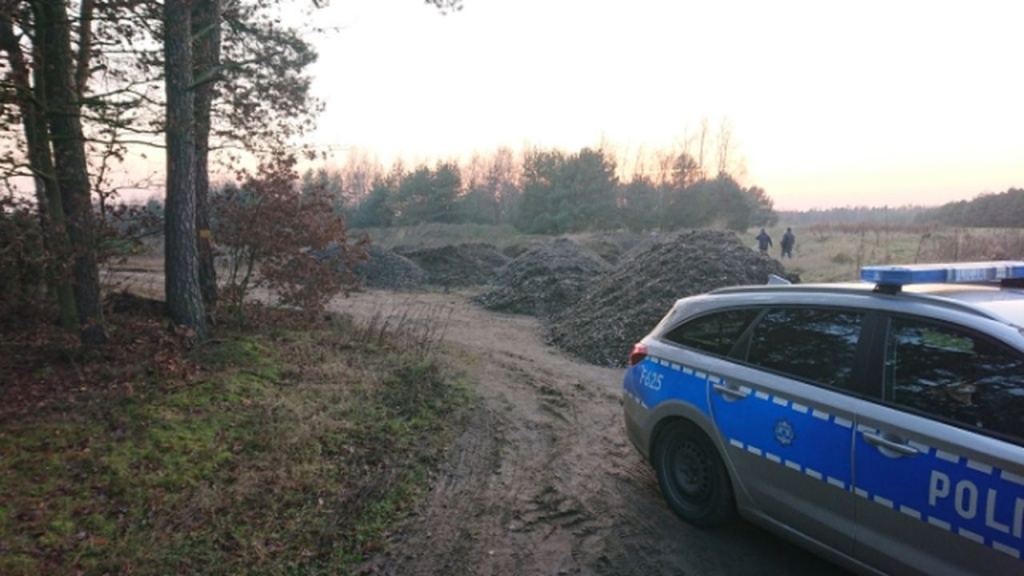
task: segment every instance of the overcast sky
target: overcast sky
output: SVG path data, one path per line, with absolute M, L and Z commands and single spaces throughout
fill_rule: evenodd
M 723 120 L 731 126 L 732 158 L 744 164 L 743 184 L 763 186 L 781 210 L 840 206 L 936 204 L 1024 185 L 1024 1 L 864 1 L 854 2 L 726 0 L 465 0 L 463 11 L 445 16 L 418 0 L 336 0 L 316 16 L 318 23 L 341 28 L 315 41 L 322 58 L 314 70 L 316 93 L 327 102 L 315 140 L 340 160 L 345 150 L 356 148 L 376 154 L 388 165 L 396 156 L 415 161 L 464 156 L 505 146 L 518 150 L 527 144 L 573 151 L 607 142 L 621 150 L 666 149 L 695 134 L 706 117 L 715 132 Z

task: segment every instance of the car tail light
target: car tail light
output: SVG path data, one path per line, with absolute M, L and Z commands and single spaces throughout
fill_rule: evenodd
M 643 343 L 635 343 L 629 357 L 629 365 L 634 366 L 646 358 L 648 354 L 648 348 Z

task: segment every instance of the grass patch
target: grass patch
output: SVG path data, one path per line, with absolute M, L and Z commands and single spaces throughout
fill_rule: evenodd
M 366 330 L 345 321 L 326 322 L 312 328 L 274 320 L 270 330 L 220 328 L 208 344 L 171 362 L 158 352 L 134 369 L 94 370 L 107 376 L 84 387 L 88 390 L 47 404 L 46 410 L 26 410 L 0 424 L 0 574 L 339 574 L 349 572 L 367 554 L 381 548 L 392 525 L 416 506 L 471 400 L 466 386 L 434 346 L 409 347 L 401 334 Z M 26 378 L 62 378 L 63 366 L 50 371 L 29 370 Z M 50 394 L 71 395 L 73 388 L 47 388 Z

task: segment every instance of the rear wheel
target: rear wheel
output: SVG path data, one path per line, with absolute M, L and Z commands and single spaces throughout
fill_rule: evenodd
M 704 432 L 690 421 L 678 421 L 670 424 L 660 433 L 654 449 L 654 463 L 662 493 L 670 507 L 679 517 L 699 527 L 709 527 L 721 525 L 733 519 L 736 513 L 731 484 L 725 467 L 714 445 Z

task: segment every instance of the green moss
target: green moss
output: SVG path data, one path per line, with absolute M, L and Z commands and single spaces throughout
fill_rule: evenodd
M 198 349 L 195 356 L 197 361 L 210 369 L 235 368 L 259 365 L 264 362 L 268 361 L 269 354 L 266 347 L 253 338 L 239 334 L 229 334 L 221 338 L 213 339 Z

